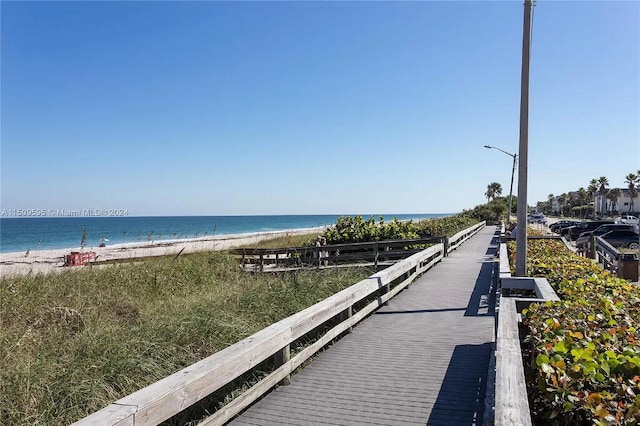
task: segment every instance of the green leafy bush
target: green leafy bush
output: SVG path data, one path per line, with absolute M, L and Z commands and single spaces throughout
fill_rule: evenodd
M 475 219 L 478 221 L 496 221 L 505 218 L 508 208 L 507 197 L 496 197 L 495 199 L 485 204 L 479 205 L 469 210 L 464 210 L 461 215 Z M 513 205 L 517 206 L 517 198 L 514 197 Z
M 381 215 L 377 222 L 373 216 L 366 220 L 361 216 L 342 216 L 337 219 L 336 224 L 328 228 L 325 234 L 329 244 L 338 244 L 390 240 L 422 238 L 434 236 L 450 236 L 477 223 L 475 219 L 461 215 L 423 220 L 415 222 L 411 221 L 399 221 L 396 217 L 390 222 L 385 222 Z
M 640 288 L 614 276 L 589 260 L 575 255 L 559 241 L 545 240 L 530 240 L 528 244 L 527 275 L 547 278 L 563 301 L 532 305 L 523 312 L 523 323 L 528 329 L 524 350 L 528 392 L 535 424 L 556 425 L 635 425 L 640 424 L 640 340 L 637 336 L 640 318 Z M 509 256 L 515 256 L 515 245 L 510 243 Z

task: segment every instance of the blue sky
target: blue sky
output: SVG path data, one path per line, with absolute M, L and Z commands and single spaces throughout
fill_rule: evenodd
M 133 215 L 331 214 L 362 212 L 430 213 L 457 212 L 484 202 L 487 185 L 497 180 L 508 193 L 512 159 L 497 151 L 482 148 L 486 143 L 516 153 L 518 146 L 523 4 L 519 0 L 495 2 L 1 2 L 1 204 L 3 209 L 58 209 L 121 208 Z M 624 176 L 640 168 L 640 2 L 572 2 L 538 1 L 534 11 L 531 75 L 528 203 L 587 186 L 590 179 L 607 175 L 612 187 L 623 186 Z

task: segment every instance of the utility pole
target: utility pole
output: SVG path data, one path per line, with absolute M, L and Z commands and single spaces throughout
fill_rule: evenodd
M 531 22 L 532 0 L 524 0 L 524 9 L 521 84 L 520 125 L 519 148 L 519 167 L 518 190 L 517 224 L 516 241 L 516 276 L 525 276 L 526 272 L 527 252 L 527 193 L 528 151 L 528 123 L 529 89 L 530 50 L 531 28 Z

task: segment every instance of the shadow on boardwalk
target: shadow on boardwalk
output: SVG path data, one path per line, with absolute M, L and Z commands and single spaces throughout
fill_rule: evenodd
M 497 279 L 496 275 L 497 271 L 497 266 L 495 260 L 499 245 L 499 231 L 497 230 L 486 252 L 477 278 L 466 310 L 464 316 L 471 316 L 486 315 L 495 316 L 496 291 Z
M 482 425 L 484 413 L 489 359 L 491 354 L 492 344 L 488 343 L 473 345 L 459 345 L 455 347 L 436 401 L 433 407 L 427 422 L 428 426 L 443 425 Z M 497 230 L 486 252 L 467 307 L 463 316 L 495 316 L 496 289 L 497 281 L 496 277 L 497 267 L 495 258 L 499 245 L 499 233 Z
M 487 373 L 487 368 L 491 351 L 491 343 L 486 343 L 477 345 L 459 345 L 455 347 L 446 372 L 445 377 L 427 422 L 429 426 L 442 425 L 481 425 L 483 420 Z

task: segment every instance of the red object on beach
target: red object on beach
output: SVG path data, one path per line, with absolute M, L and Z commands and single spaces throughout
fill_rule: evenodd
M 65 261 L 64 266 L 83 266 L 87 262 L 94 260 L 96 256 L 96 252 L 76 252 L 72 251 L 70 255 L 65 255 Z

